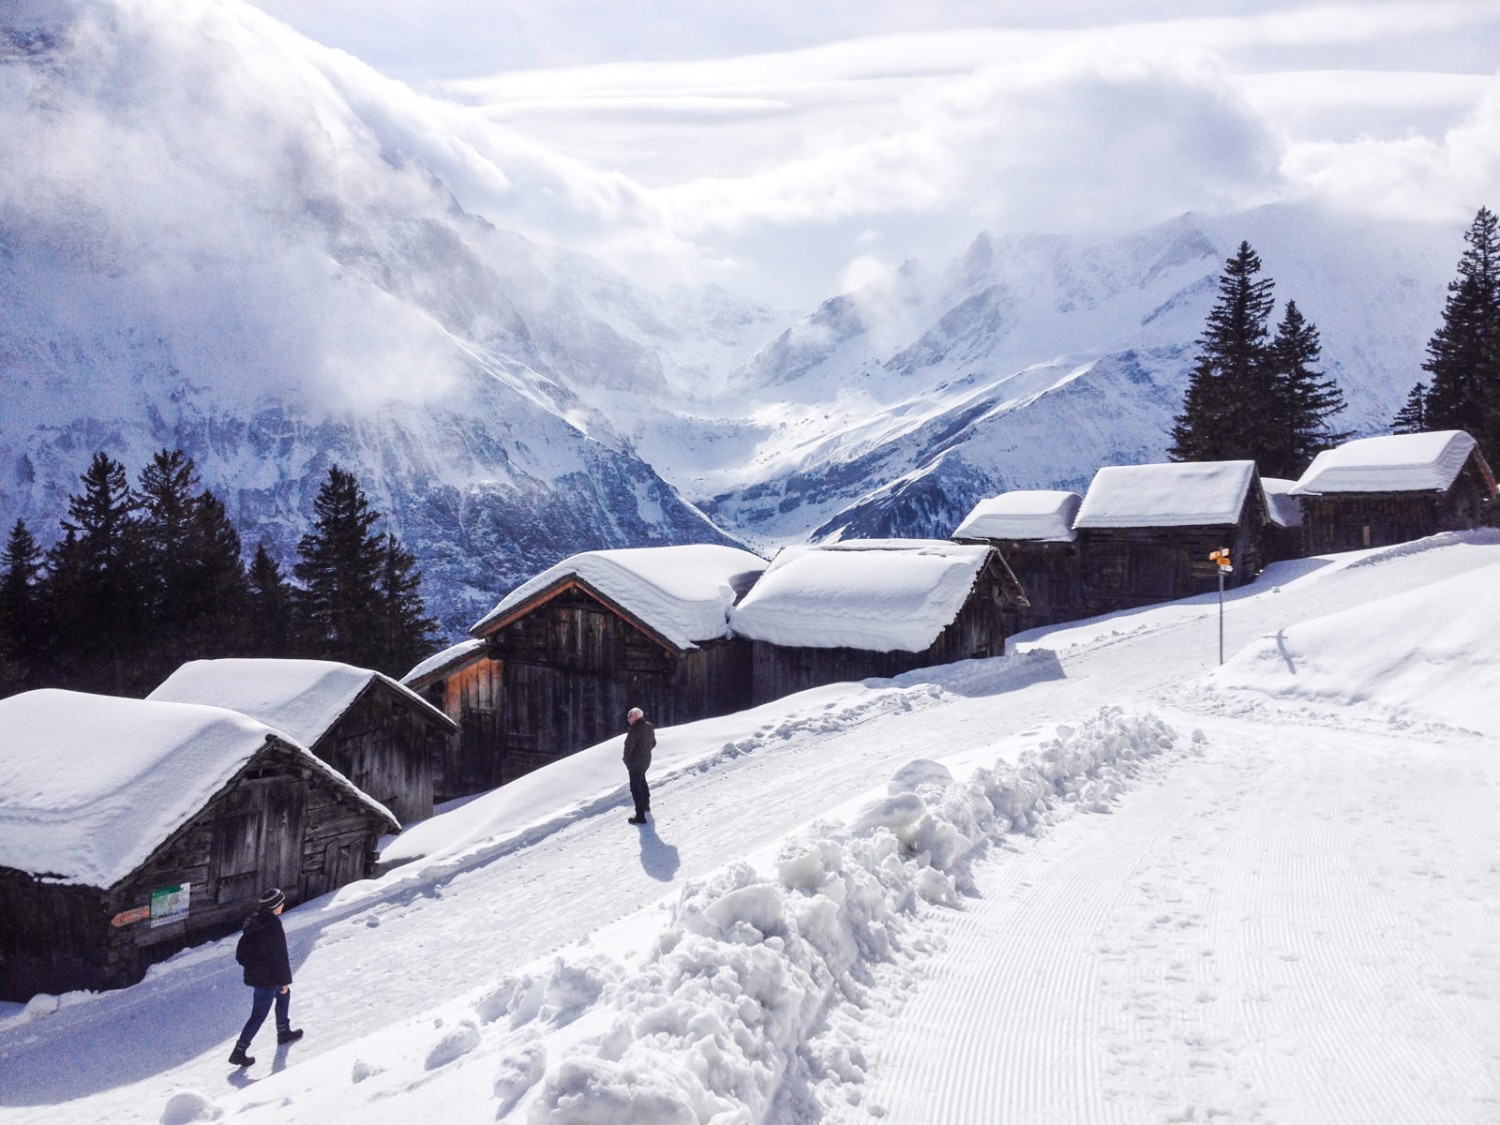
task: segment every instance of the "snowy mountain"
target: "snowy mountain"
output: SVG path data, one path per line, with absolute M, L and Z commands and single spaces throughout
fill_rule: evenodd
M 1097 467 L 1164 460 L 1173 417 L 1180 409 L 1188 371 L 1226 259 L 1248 239 L 1276 284 L 1278 318 L 1288 297 L 1322 330 L 1324 368 L 1339 379 L 1352 406 L 1337 424 L 1361 432 L 1382 431 L 1416 380 L 1460 242 L 1452 232 L 1390 223 L 1354 222 L 1304 208 L 1278 207 L 1218 218 L 1189 215 L 1143 232 L 1115 238 L 980 235 L 965 255 L 935 276 L 912 264 L 889 282 L 833 299 L 763 348 L 733 375 L 736 383 L 786 404 L 761 429 L 748 466 L 705 480 L 704 510 L 741 534 L 775 540 L 801 536 L 947 535 L 978 499 L 1011 488 L 1056 487 L 1084 490 Z
M 947 535 L 977 499 L 1009 487 L 1083 487 L 1099 465 L 1159 460 L 1219 270 L 1242 238 L 1251 240 L 1277 284 L 1323 332 L 1325 366 L 1342 379 L 1353 406 L 1345 427 L 1379 430 L 1414 383 L 1461 245 L 1458 231 L 1350 221 L 1290 206 L 1216 218 L 1189 216 L 1125 237 L 984 235 L 946 268 L 912 263 L 887 281 L 832 298 L 800 321 L 712 289 L 654 293 L 589 259 L 500 228 L 484 216 L 516 200 L 588 214 L 557 162 L 453 104 L 426 98 L 232 0 L 183 7 L 160 0 L 19 0 L 0 22 L 0 184 L 0 526 L 23 516 L 45 543 L 94 450 L 106 450 L 134 473 L 161 447 L 183 448 L 227 505 L 249 549 L 262 539 L 288 564 L 330 462 L 351 469 L 423 568 L 427 601 L 455 635 L 513 586 L 577 550 L 733 538 L 761 546 L 841 535 Z
M 1226 598 L 1227 662 L 1216 664 L 1214 595 L 1020 635 L 1004 656 L 805 692 L 743 713 L 657 731 L 651 824 L 632 827 L 616 738 L 419 823 L 386 844 L 381 875 L 288 910 L 293 1020 L 307 1035 L 283 1047 L 263 1028 L 247 1070 L 226 1061 L 250 1002 L 228 939 L 181 952 L 129 989 L 0 1004 L 0 1119 L 20 1125 L 66 1122 L 397 1125 L 414 1119 L 591 1125 L 763 1122 L 773 1125 L 990 1125 L 994 1122 L 1491 1122 L 1500 1086 L 1500 961 L 1495 954 L 1500 873 L 1494 680 L 1500 669 L 1499 534 L 1484 531 L 1278 565 Z
M 588 260 L 533 244 L 463 210 L 431 171 L 402 147 L 420 125 L 383 79 L 336 52 L 322 51 L 245 5 L 22 3 L 0 29 L 0 121 L 8 155 L 0 186 L 0 426 L 0 522 L 23 517 L 47 540 L 93 450 L 104 449 L 134 473 L 162 446 L 183 448 L 227 505 L 249 546 L 264 538 L 288 562 L 331 461 L 352 469 L 426 571 L 426 593 L 451 630 L 468 625 L 503 590 L 577 549 L 726 538 L 639 458 L 580 393 L 618 385 L 661 395 L 750 350 L 741 340 L 766 314 L 712 293 L 654 297 Z

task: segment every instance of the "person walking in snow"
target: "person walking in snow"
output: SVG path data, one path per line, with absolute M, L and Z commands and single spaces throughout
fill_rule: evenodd
M 650 796 L 646 776 L 655 742 L 654 728 L 643 716 L 642 709 L 634 706 L 627 714 L 628 730 L 625 737 L 623 760 L 628 772 L 631 795 L 635 805 L 635 815 L 627 820 L 632 824 L 645 824 L 650 810 Z
M 303 1030 L 291 1028 L 289 1016 L 291 973 L 287 943 L 280 916 L 285 906 L 285 894 L 278 888 L 269 888 L 260 895 L 257 911 L 246 919 L 236 950 L 236 960 L 243 968 L 244 983 L 253 989 L 252 1010 L 229 1059 L 232 1064 L 242 1067 L 251 1066 L 256 1060 L 245 1053 L 274 1003 L 278 1044 L 292 1043 L 303 1036 Z

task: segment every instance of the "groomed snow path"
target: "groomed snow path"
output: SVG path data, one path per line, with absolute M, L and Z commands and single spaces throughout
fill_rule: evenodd
M 1048 836 L 994 852 L 976 870 L 979 891 L 946 927 L 946 950 L 878 1047 L 870 1100 L 892 1121 L 1022 1125 L 1209 1121 L 1290 1125 L 1500 1122 L 1500 952 L 1493 944 L 1500 916 L 1500 771 L 1491 741 L 1459 734 L 1446 741 L 1267 722 L 1252 736 L 1246 723 L 1196 722 L 1207 737 L 1199 757 L 1173 766 L 1169 779 L 1129 793 L 1112 815 L 1072 817 Z M 1178 729 L 1193 729 L 1194 716 L 1162 712 Z

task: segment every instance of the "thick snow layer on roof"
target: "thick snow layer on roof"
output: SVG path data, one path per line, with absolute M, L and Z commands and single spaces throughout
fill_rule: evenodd
M 449 647 L 421 661 L 402 678 L 402 685 L 412 685 L 427 676 L 448 666 L 459 664 L 485 648 L 485 642 L 476 638 L 470 638 Z
M 6 732 L 0 752 L 0 865 L 70 883 L 108 888 L 137 868 L 164 839 L 200 810 L 276 732 L 241 713 L 215 707 L 136 700 L 48 689 L 0 699 L 0 728 Z M 351 783 L 303 750 L 311 766 L 353 791 Z M 382 806 L 365 798 L 372 808 L 385 812 Z
M 605 550 L 573 555 L 515 589 L 470 630 L 481 635 L 491 624 L 559 581 L 572 577 L 580 579 L 684 651 L 693 648 L 697 642 L 721 638 L 728 634 L 728 615 L 736 597 L 767 565 L 765 560 L 744 550 L 718 545 L 683 545 Z
M 312 746 L 331 728 L 373 681 L 381 681 L 445 727 L 452 721 L 412 691 L 380 673 L 332 661 L 234 658 L 192 661 L 180 667 L 146 698 L 153 701 L 203 704 L 238 711 L 287 734 L 303 746 Z
M 1296 496 L 1290 493 L 1296 482 L 1280 478 L 1262 477 L 1261 482 L 1271 520 L 1278 525 L 1287 528 L 1297 528 L 1301 526 L 1303 514 L 1300 502 Z
M 1236 460 L 1104 467 L 1096 473 L 1073 524 L 1077 528 L 1159 527 L 1233 524 L 1238 521 L 1256 469 L 1252 460 Z
M 1016 490 L 980 501 L 954 532 L 954 539 L 1068 542 L 1076 538 L 1072 523 L 1081 503 L 1079 495 L 1070 491 L 1046 490 Z
M 1293 495 L 1318 495 L 1327 493 L 1360 492 L 1442 491 L 1451 486 L 1476 443 L 1465 431 L 1449 430 L 1358 439 L 1319 454 L 1293 488 Z
M 736 635 L 784 646 L 918 652 L 928 648 L 958 615 L 992 549 L 988 546 L 962 545 L 937 540 L 853 540 L 829 545 L 790 547 L 780 553 L 730 617 Z

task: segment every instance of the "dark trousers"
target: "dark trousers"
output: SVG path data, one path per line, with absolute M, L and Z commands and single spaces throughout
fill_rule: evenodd
M 276 1011 L 276 1024 L 279 1032 L 286 1030 L 290 1027 L 289 1014 L 290 991 L 282 991 L 276 987 L 254 987 L 251 1014 L 240 1035 L 237 1045 L 241 1048 L 247 1048 L 262 1025 L 273 1004 Z
M 643 816 L 650 808 L 650 796 L 645 771 L 628 770 L 631 797 L 635 805 L 635 810 L 638 817 Z

